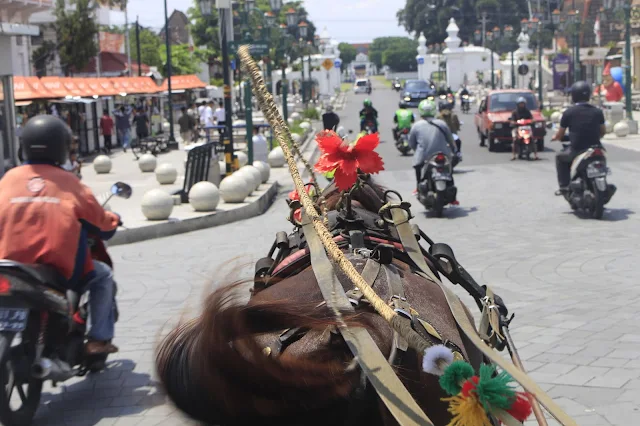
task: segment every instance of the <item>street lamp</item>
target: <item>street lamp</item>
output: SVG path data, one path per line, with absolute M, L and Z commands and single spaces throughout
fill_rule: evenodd
M 515 74 L 514 53 L 513 48 L 512 48 L 510 53 L 511 65 L 511 89 L 515 88 L 516 80 Z M 512 26 L 508 25 L 507 25 L 504 30 L 504 34 L 506 38 L 510 39 L 512 38 L 514 33 L 513 28 Z
M 164 0 L 165 33 L 166 54 L 167 58 L 167 79 L 168 95 L 169 123 L 170 127 L 169 142 L 175 142 L 174 124 L 173 115 L 172 92 L 172 83 L 171 79 L 172 73 L 172 62 L 171 53 L 169 23 L 168 15 L 167 0 Z
M 287 11 L 286 16 L 287 27 L 295 27 L 297 23 L 297 14 L 295 10 L 296 9 L 291 8 Z
M 270 27 L 274 26 L 276 21 L 276 17 L 274 13 L 270 11 L 264 13 L 264 18 L 266 23 L 268 27 Z
M 480 30 L 476 30 L 474 33 L 474 39 L 476 43 L 474 44 L 479 45 L 482 41 L 482 33 Z
M 282 0 L 270 0 L 270 5 L 271 9 L 275 15 L 278 15 L 282 7 Z
M 543 33 L 542 22 L 537 18 L 533 18 L 529 24 L 529 28 L 532 35 L 537 34 L 538 44 L 537 42 L 538 52 L 538 63 L 537 67 L 538 85 L 538 96 L 541 110 L 543 107 L 543 90 L 542 67 L 542 55 L 543 49 L 542 40 L 543 42 L 542 33 Z
M 491 76 L 491 86 L 492 90 L 495 90 L 495 83 L 494 58 L 494 54 L 493 49 L 489 49 L 490 51 Z M 486 40 L 491 43 L 493 41 L 494 37 L 494 31 L 488 31 L 486 34 Z

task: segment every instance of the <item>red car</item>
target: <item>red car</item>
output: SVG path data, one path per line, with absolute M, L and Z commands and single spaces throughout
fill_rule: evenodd
M 526 101 L 527 105 L 533 116 L 532 131 L 532 139 L 536 141 L 538 151 L 542 151 L 544 147 L 544 137 L 546 133 L 545 120 L 540 111 L 538 103 L 533 92 L 526 90 L 511 89 L 509 90 L 498 90 L 490 91 L 486 97 L 482 100 L 478 112 L 475 116 L 475 124 L 482 143 L 488 143 L 489 151 L 497 151 L 499 147 L 508 148 L 513 143 L 512 132 L 512 127 L 509 121 L 511 114 L 516 108 L 516 100 L 522 96 Z

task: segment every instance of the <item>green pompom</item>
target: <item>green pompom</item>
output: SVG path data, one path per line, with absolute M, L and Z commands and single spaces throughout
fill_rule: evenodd
M 479 400 L 487 412 L 493 412 L 495 409 L 506 410 L 510 409 L 516 397 L 516 392 L 512 385 L 513 381 L 512 377 L 508 373 L 504 372 L 496 374 L 496 367 L 493 365 L 485 364 L 480 367 L 479 380 L 476 385 L 475 392 Z
M 453 396 L 457 395 L 462 391 L 461 385 L 463 382 L 469 379 L 475 374 L 472 366 L 464 361 L 455 361 L 448 366 L 439 380 L 440 385 L 447 394 Z

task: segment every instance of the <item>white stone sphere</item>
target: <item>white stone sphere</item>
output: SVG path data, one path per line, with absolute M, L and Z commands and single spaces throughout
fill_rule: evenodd
M 294 120 L 299 119 L 300 119 L 301 115 L 297 112 L 293 112 L 290 116 L 290 118 Z
M 189 202 L 195 211 L 212 211 L 216 209 L 220 199 L 220 192 L 214 183 L 203 181 L 193 185 L 189 192 Z
M 110 158 L 105 155 L 99 155 L 94 159 L 93 164 L 94 169 L 96 173 L 101 174 L 106 174 L 110 172 L 112 167 L 112 162 Z
M 617 137 L 624 137 L 628 136 L 629 132 L 629 128 L 628 124 L 624 121 L 620 121 L 613 126 L 613 131 Z
M 225 203 L 239 203 L 243 202 L 247 195 L 248 189 L 247 181 L 241 176 L 234 173 L 230 176 L 225 177 L 221 182 L 220 187 L 220 195 Z
M 248 162 L 248 157 L 245 153 L 240 151 L 237 151 L 234 153 L 237 159 L 238 159 L 239 167 L 244 167 Z
M 142 198 L 141 203 L 141 210 L 145 217 L 150 220 L 164 220 L 168 219 L 172 212 L 174 204 L 174 201 L 171 195 L 160 189 L 153 189 L 146 192 Z
M 285 165 L 286 161 L 282 148 L 278 146 L 271 151 L 268 156 L 268 161 L 269 165 L 273 168 L 280 168 Z
M 299 143 L 301 139 L 301 135 L 297 133 L 292 133 L 291 136 L 292 136 L 292 140 L 296 143 Z
M 219 161 L 220 173 L 222 174 L 226 174 L 226 162 L 224 161 Z
M 138 163 L 139 167 L 142 172 L 154 172 L 155 169 L 157 165 L 157 159 L 151 154 L 144 154 L 139 158 Z
M 294 123 L 294 119 L 290 117 L 287 119 L 287 123 L 290 125 L 293 125 Z
M 252 189 L 256 190 L 258 189 L 262 182 L 262 175 L 259 169 L 251 165 L 246 165 L 240 169 L 240 171 L 244 170 L 246 174 L 250 174 L 253 177 L 255 185 Z
M 159 184 L 172 184 L 176 181 L 178 176 L 178 172 L 176 168 L 172 164 L 168 163 L 161 163 L 155 170 L 156 178 Z
M 256 176 L 248 170 L 242 168 L 233 173 L 233 174 L 245 181 L 247 187 L 247 191 L 246 195 L 248 196 L 252 194 L 255 189 L 256 185 Z
M 299 127 L 306 130 L 311 128 L 311 124 L 307 121 L 304 121 L 299 124 Z
M 270 166 L 266 162 L 258 161 L 254 161 L 253 166 L 257 168 L 260 172 L 261 173 L 262 183 L 266 183 L 268 180 L 270 176 Z
M 170 131 L 170 123 L 168 121 L 164 121 L 162 125 L 164 131 Z
M 613 125 L 611 121 L 607 120 L 605 121 L 606 133 L 612 133 L 613 131 Z
M 551 115 L 551 122 L 556 124 L 560 123 L 561 117 L 562 117 L 562 113 L 558 111 L 554 111 Z

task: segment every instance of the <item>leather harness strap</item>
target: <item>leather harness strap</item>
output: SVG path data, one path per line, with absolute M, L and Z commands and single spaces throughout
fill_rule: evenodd
M 385 358 L 367 330 L 359 327 L 341 327 L 340 331 L 345 341 L 356 358 L 360 366 L 376 390 L 379 396 L 389 411 L 401 426 L 420 425 L 426 425 L 433 426 L 433 424 L 412 397 Z M 334 272 L 333 266 L 328 257 L 321 241 L 308 217 L 303 215 L 303 230 L 310 250 L 312 268 L 322 294 L 329 307 L 342 311 L 354 311 L 346 295 L 343 288 Z
M 431 271 L 424 258 L 409 222 L 408 213 L 399 208 L 389 208 L 392 219 L 405 250 L 420 270 L 418 274 L 437 283 L 443 292 L 453 315 L 460 328 L 469 339 L 484 355 L 512 376 L 527 391 L 534 395 L 537 400 L 546 408 L 553 417 L 565 426 L 577 426 L 576 422 L 570 417 L 524 372 L 518 369 L 499 355 L 479 337 L 474 326 L 470 321 L 461 302 L 455 293 L 445 286 L 437 276 Z

